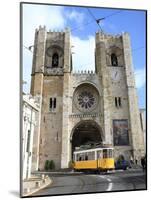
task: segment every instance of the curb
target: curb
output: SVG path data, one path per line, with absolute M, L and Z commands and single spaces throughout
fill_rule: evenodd
M 50 184 L 54 183 L 53 182 L 52 179 L 48 178 L 47 182 L 48 180 L 48 182 L 40 187 L 37 188 L 32 191 L 22 195 L 24 196 L 22 197 L 27 197 L 35 193 L 44 188 Z

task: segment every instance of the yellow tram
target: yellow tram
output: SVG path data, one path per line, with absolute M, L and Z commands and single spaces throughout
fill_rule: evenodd
M 75 171 L 106 171 L 111 170 L 115 168 L 114 165 L 114 149 L 111 147 L 97 147 L 99 148 L 94 148 L 83 150 L 76 150 L 73 152 L 73 156 L 74 164 L 73 166 Z

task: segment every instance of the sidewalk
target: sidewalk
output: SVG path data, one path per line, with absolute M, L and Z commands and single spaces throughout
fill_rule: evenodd
M 56 170 L 54 171 L 43 171 L 39 172 L 38 170 L 38 172 L 34 172 L 35 176 L 37 173 L 38 175 L 42 174 L 49 175 L 74 175 L 83 174 L 83 172 L 76 172 L 72 170 L 63 170 L 65 171 L 61 170 L 57 170 L 59 171 Z
M 41 174 L 41 176 L 32 176 L 32 177 L 28 179 L 23 181 L 23 188 L 22 195 L 23 197 L 28 196 L 29 196 L 43 188 L 52 183 L 52 181 L 48 175 Z
M 142 169 L 142 166 L 139 164 L 131 164 L 131 169 Z

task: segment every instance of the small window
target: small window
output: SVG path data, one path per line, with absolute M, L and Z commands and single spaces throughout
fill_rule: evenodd
M 140 112 L 140 116 L 141 128 L 143 131 L 143 123 L 142 114 Z
M 50 98 L 50 109 L 52 109 L 52 98 Z
M 49 110 L 52 111 L 54 111 L 56 108 L 56 98 L 50 98 L 49 106 Z
M 117 57 L 113 52 L 111 55 L 111 62 L 112 66 L 118 66 L 118 62 Z
M 115 107 L 118 108 L 122 107 L 121 98 L 122 97 L 115 97 Z
M 54 98 L 54 108 L 56 108 L 56 98 Z
M 121 97 L 118 98 L 118 104 L 120 108 L 121 106 Z
M 58 53 L 54 53 L 52 57 L 52 67 L 58 67 L 59 63 L 59 58 Z
M 115 99 L 115 107 L 118 107 L 117 98 L 116 96 Z
M 27 152 L 29 153 L 30 149 L 30 130 L 28 130 L 27 140 L 27 144 L 26 151 Z

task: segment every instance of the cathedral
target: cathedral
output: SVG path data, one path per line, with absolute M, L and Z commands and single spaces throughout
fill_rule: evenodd
M 35 32 L 34 48 L 31 81 L 31 95 L 39 98 L 40 108 L 39 120 L 34 137 L 32 157 L 33 167 L 43 170 L 46 160 L 53 160 L 57 169 L 68 168 L 73 156 L 73 152 L 76 147 L 90 143 L 100 143 L 109 145 L 114 147 L 114 153 L 115 159 L 122 154 L 128 160 L 132 158 L 139 160 L 144 154 L 144 149 L 143 132 L 141 126 L 139 112 L 137 93 L 135 84 L 132 60 L 130 37 L 128 33 L 123 33 L 119 35 L 111 35 L 101 32 L 97 32 L 95 36 L 95 47 L 94 51 L 95 61 L 95 72 L 87 70 L 73 73 L 72 64 L 72 57 L 70 37 L 70 30 L 66 29 L 62 32 L 47 31 L 45 27 L 39 27 Z

